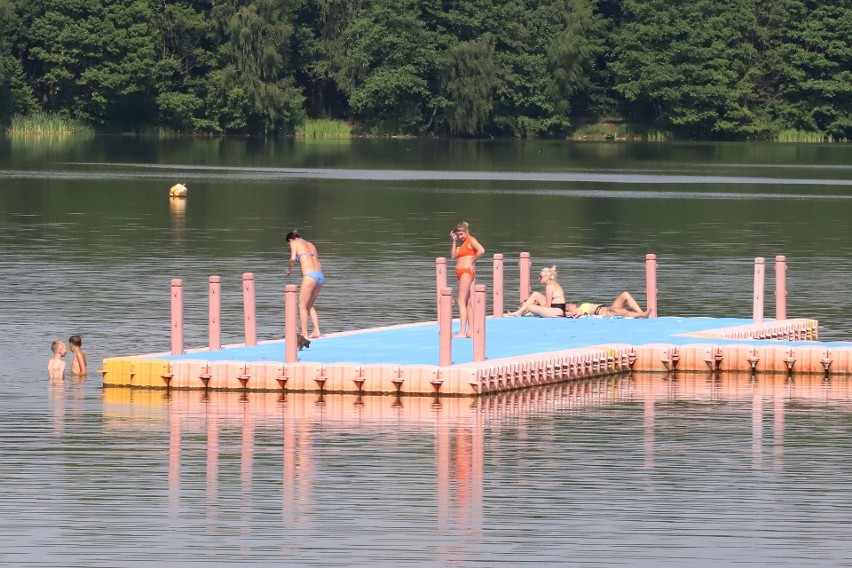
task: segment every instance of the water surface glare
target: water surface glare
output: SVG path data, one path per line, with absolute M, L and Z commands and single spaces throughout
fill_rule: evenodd
M 312 169 L 194 166 L 188 165 L 136 164 L 80 164 L 91 166 L 113 166 L 123 168 L 121 172 L 57 170 L 46 171 L 10 170 L 0 172 L 0 177 L 24 179 L 103 180 L 162 178 L 167 174 L 190 180 L 230 179 L 280 181 L 306 179 L 317 180 L 402 181 L 510 181 L 533 182 L 574 182 L 640 184 L 678 184 L 682 185 L 701 184 L 803 185 L 842 186 L 852 186 L 852 180 L 840 179 L 814 179 L 802 178 L 678 175 L 668 175 L 660 173 L 641 174 L 637 173 L 544 172 L 426 171 L 422 170 Z M 158 173 L 132 172 L 127 168 L 145 168 L 158 170 Z

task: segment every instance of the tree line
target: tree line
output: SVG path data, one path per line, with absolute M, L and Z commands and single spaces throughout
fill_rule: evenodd
M 288 134 L 308 118 L 331 118 L 355 123 L 366 132 L 458 136 L 564 136 L 581 124 L 617 119 L 686 139 L 770 139 L 787 129 L 821 133 L 839 140 L 852 140 L 852 0 L 412 0 L 0 0 L 0 120 L 40 112 L 61 114 L 104 129 L 131 131 L 154 127 L 198 133 Z

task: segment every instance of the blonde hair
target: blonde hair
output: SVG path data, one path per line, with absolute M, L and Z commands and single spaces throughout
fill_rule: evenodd
M 463 221 L 458 223 L 455 227 L 454 231 L 463 231 L 467 233 L 469 233 L 469 225 L 470 224 L 465 221 Z
M 541 270 L 541 274 L 544 274 L 548 280 L 556 280 L 557 274 L 557 269 L 555 265 L 554 265 L 549 268 L 544 268 Z

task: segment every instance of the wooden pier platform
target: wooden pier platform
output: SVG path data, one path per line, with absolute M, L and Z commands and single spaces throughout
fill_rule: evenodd
M 486 319 L 486 344 L 484 360 L 474 361 L 473 339 L 452 340 L 452 365 L 439 365 L 439 326 L 433 322 L 362 330 L 327 335 L 312 341 L 310 347 L 298 352 L 298 362 L 285 363 L 285 341 L 270 341 L 251 346 L 231 345 L 215 350 L 197 349 L 176 356 L 165 353 L 104 359 L 102 372 L 104 386 L 155 389 L 195 389 L 457 396 L 471 396 L 625 372 L 665 372 L 694 371 L 831 375 L 852 373 L 852 342 L 818 342 L 818 321 L 811 319 L 793 319 L 752 324 L 751 320 L 732 318 L 690 318 L 670 317 L 643 319 L 601 317 L 561 318 L 518 317 Z

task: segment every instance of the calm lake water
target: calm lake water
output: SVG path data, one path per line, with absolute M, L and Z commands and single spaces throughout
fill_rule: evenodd
M 166 351 L 169 346 L 169 280 L 184 279 L 186 347 L 205 346 L 207 277 L 222 275 L 223 343 L 242 342 L 241 274 L 256 274 L 258 339 L 276 339 L 283 335 L 283 290 L 288 250 L 282 236 L 294 227 L 318 245 L 327 281 L 317 304 L 324 333 L 434 318 L 434 258 L 449 255 L 448 230 L 462 218 L 491 253 L 506 255 L 507 300 L 517 288 L 517 256 L 530 251 L 534 269 L 554 264 L 571 299 L 607 302 L 627 288 L 644 304 L 644 255 L 657 253 L 660 315 L 751 317 L 754 257 L 767 258 L 766 317 L 774 316 L 774 257 L 787 255 L 788 316 L 818 318 L 822 340 L 852 340 L 852 314 L 840 292 L 852 279 L 852 145 L 666 144 L 398 140 L 333 142 L 97 137 L 87 141 L 26 142 L 0 139 L 0 564 L 27 566 L 126 566 L 211 564 L 316 565 L 568 564 L 586 565 L 850 565 L 852 385 L 848 379 L 692 375 L 620 377 L 477 400 L 452 400 L 143 392 L 102 388 L 97 372 L 104 357 Z M 45 378 L 51 340 L 82 334 L 91 369 L 87 379 L 51 383 Z M 191 188 L 186 202 L 169 203 L 167 189 L 178 181 Z M 487 262 L 480 262 L 481 282 L 490 285 Z

